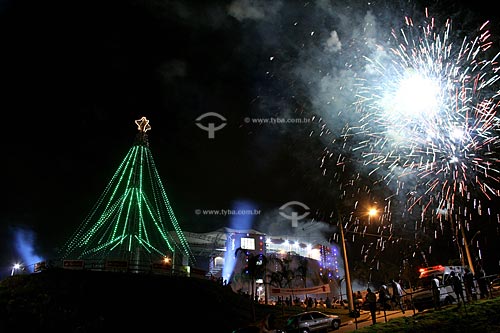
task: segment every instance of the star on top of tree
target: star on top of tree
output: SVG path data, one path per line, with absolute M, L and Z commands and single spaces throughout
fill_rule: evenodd
M 145 133 L 146 132 L 151 129 L 151 126 L 149 124 L 149 120 L 145 117 L 143 116 L 141 119 L 135 120 L 136 125 L 137 123 L 138 129 L 138 130 Z

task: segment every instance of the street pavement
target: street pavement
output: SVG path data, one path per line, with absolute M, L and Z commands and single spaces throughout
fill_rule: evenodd
M 371 316 L 369 311 L 362 310 L 358 318 L 354 319 L 354 317 L 347 322 L 342 324 L 339 330 L 335 331 L 340 333 L 355 332 L 356 330 L 366 326 L 372 325 Z M 395 318 L 404 316 L 409 317 L 414 315 L 414 310 L 407 310 L 404 315 L 401 310 L 390 310 L 383 312 L 384 311 L 377 312 L 377 323 L 383 323 L 390 320 Z

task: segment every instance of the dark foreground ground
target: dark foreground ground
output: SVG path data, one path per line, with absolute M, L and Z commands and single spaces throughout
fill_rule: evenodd
M 170 331 L 175 327 L 190 332 L 216 331 L 224 333 L 253 321 L 252 307 L 248 297 L 234 293 L 231 288 L 206 279 L 170 276 L 88 271 L 76 271 L 57 269 L 50 269 L 39 273 L 27 275 L 16 275 L 0 281 L 0 332 L 109 332 L 138 329 L 142 332 L 153 330 Z M 262 316 L 262 309 L 258 308 L 256 315 Z
M 207 279 L 178 276 L 153 275 L 96 271 L 76 271 L 52 268 L 36 274 L 16 275 L 0 281 L 0 332 L 48 332 L 53 333 L 134 331 L 146 332 L 161 331 L 204 332 L 231 333 L 235 328 L 242 327 L 262 319 L 270 312 L 275 314 L 277 328 L 283 328 L 287 316 L 305 310 L 300 307 L 287 307 L 253 304 L 248 297 L 233 292 L 231 288 Z M 422 313 L 415 313 L 410 317 L 397 318 L 390 321 L 356 330 L 362 332 L 392 333 L 397 332 L 441 332 L 500 332 L 500 298 L 495 294 L 490 299 L 480 300 L 459 308 L 455 305 L 446 306 L 440 311 L 429 310 Z M 343 325 L 353 320 L 345 309 L 325 309 L 321 311 L 340 315 Z M 370 316 L 363 314 L 358 320 L 368 320 Z

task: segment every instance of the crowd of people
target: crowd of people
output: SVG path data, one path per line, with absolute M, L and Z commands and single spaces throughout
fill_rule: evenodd
M 470 302 L 476 298 L 489 298 L 489 292 L 487 282 L 487 277 L 484 270 L 481 266 L 477 266 L 475 270 L 475 275 L 468 267 L 464 268 L 463 275 L 452 270 L 445 281 L 440 281 L 436 276 L 431 279 L 431 284 L 429 287 L 432 291 L 432 295 L 434 303 L 434 308 L 437 310 L 441 309 L 442 302 L 440 289 L 445 285 L 451 286 L 458 306 Z M 373 289 L 367 288 L 365 292 L 358 291 L 352 293 L 353 304 L 356 309 L 360 309 L 365 306 L 370 311 L 372 323 L 375 324 L 377 311 L 384 310 L 399 310 L 404 314 L 406 309 L 411 305 L 406 303 L 410 298 L 404 296 L 412 293 L 404 290 L 399 281 L 392 279 L 386 284 L 381 284 L 377 294 Z M 309 297 L 302 300 L 297 296 L 293 300 L 291 297 L 279 298 L 277 304 L 282 304 L 290 306 L 297 305 L 310 309 L 319 308 L 334 308 L 339 305 L 343 307 L 348 305 L 334 296 L 332 300 L 328 295 L 326 299 Z
M 477 265 L 475 275 L 469 267 L 465 267 L 462 274 L 452 271 L 450 273 L 446 281 L 441 284 L 440 280 L 435 276 L 431 281 L 431 287 L 433 295 L 434 309 L 439 310 L 442 304 L 441 295 L 441 288 L 445 285 L 451 286 L 458 306 L 472 301 L 478 298 L 483 299 L 489 297 L 489 293 L 486 274 L 482 266 Z
M 448 280 L 443 283 L 451 286 L 455 295 L 457 306 L 473 301 L 476 298 L 484 299 L 489 297 L 489 292 L 487 282 L 487 277 L 483 268 L 478 264 L 474 275 L 469 268 L 464 268 L 463 275 L 459 274 L 454 271 L 450 272 Z M 376 315 L 377 309 L 389 310 L 400 309 L 404 315 L 406 306 L 402 300 L 407 293 L 395 279 L 391 279 L 389 284 L 391 288 L 384 284 L 381 285 L 378 291 L 378 299 L 372 289 L 367 288 L 365 296 L 362 304 L 366 304 L 371 314 L 372 323 L 376 324 Z M 441 308 L 442 302 L 440 292 L 441 284 L 438 278 L 434 277 L 431 281 L 431 287 L 434 304 L 434 308 L 437 310 Z M 381 307 L 376 307 L 378 302 Z
M 464 274 L 461 276 L 453 271 L 450 273 L 449 282 L 444 282 L 451 285 L 456 296 L 457 304 L 459 306 L 473 300 L 478 297 L 482 299 L 489 297 L 489 293 L 486 274 L 481 265 L 476 266 L 475 276 L 468 267 L 464 268 Z

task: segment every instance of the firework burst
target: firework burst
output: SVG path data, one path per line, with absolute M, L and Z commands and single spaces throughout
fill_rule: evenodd
M 489 58 L 492 44 L 487 22 L 480 27 L 475 37 L 462 37 L 452 32 L 452 23 L 450 19 L 441 27 L 437 26 L 434 19 L 427 15 L 423 25 L 416 25 L 411 18 L 406 18 L 405 25 L 399 32 L 393 31 L 394 47 L 375 58 L 367 58 L 367 76 L 360 87 L 357 107 L 362 117 L 357 133 L 366 137 L 356 149 L 362 152 L 364 164 L 371 167 L 371 175 L 388 184 L 395 183 L 400 190 L 411 178 L 413 184 L 405 193 L 410 193 L 408 209 L 420 204 L 425 212 L 431 206 L 439 211 L 452 207 L 457 194 L 470 200 L 471 193 L 480 193 L 488 200 L 499 195 L 499 139 L 500 122 L 497 115 L 499 91 L 495 87 L 498 80 L 497 54 Z

